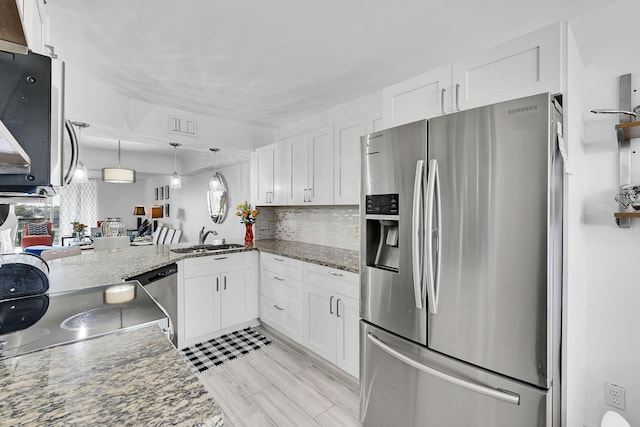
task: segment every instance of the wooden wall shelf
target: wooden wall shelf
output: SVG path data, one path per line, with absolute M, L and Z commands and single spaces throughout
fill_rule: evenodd
M 615 218 L 640 218 L 640 211 L 636 212 L 615 212 L 614 215 Z
M 622 130 L 624 139 L 640 138 L 640 122 L 636 121 L 636 122 L 621 123 L 615 126 L 616 129 Z

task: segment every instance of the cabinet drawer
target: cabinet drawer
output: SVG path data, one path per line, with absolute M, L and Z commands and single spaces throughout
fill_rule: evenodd
M 302 311 L 301 306 L 286 301 L 279 301 L 262 295 L 261 302 L 260 318 L 262 322 L 284 334 L 297 342 L 302 343 Z
M 303 276 L 303 262 L 301 261 L 273 254 L 263 252 L 261 255 L 261 267 L 263 271 L 266 270 L 280 276 L 286 276 L 293 279 L 302 280 Z
M 263 271 L 262 274 L 261 291 L 262 295 L 276 299 L 278 302 L 284 299 L 301 305 L 302 299 L 302 282 L 290 278 L 286 276 L 279 276 L 267 271 Z
M 239 253 L 224 254 L 190 258 L 184 260 L 183 278 L 188 278 L 221 273 L 225 271 L 231 271 L 243 269 L 251 266 L 251 252 L 243 252 Z
M 319 286 L 332 292 L 336 292 L 359 300 L 359 275 L 355 273 L 349 272 L 342 270 L 304 262 L 304 282 L 310 284 Z

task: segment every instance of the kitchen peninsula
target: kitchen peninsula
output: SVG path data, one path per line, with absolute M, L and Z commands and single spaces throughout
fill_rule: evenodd
M 157 326 L 153 325 L 52 348 L 0 361 L 0 411 L 15 425 L 40 424 L 91 425 L 134 425 L 167 424 L 186 426 L 223 426 L 224 416 L 218 405 L 210 396 Z M 133 246 L 111 251 L 83 251 L 82 255 L 49 261 L 51 293 L 75 290 L 120 282 L 124 279 L 188 258 L 197 258 L 214 255 L 209 253 L 179 254 L 170 250 L 190 246 L 184 243 L 176 245 Z M 358 271 L 358 252 L 301 243 L 275 240 L 256 241 L 252 246 L 218 251 L 216 255 L 257 250 L 298 259 L 348 271 Z

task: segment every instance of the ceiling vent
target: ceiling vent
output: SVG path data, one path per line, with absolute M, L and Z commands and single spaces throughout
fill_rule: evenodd
M 177 134 L 187 136 L 197 136 L 197 122 L 186 118 L 174 117 L 169 117 L 169 132 L 173 134 Z

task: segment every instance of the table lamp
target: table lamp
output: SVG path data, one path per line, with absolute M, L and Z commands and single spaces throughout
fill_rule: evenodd
M 137 220 L 137 229 L 141 228 L 142 219 L 146 214 L 144 206 L 139 205 L 135 205 L 137 206 L 134 206 L 133 215 L 138 217 Z
M 159 218 L 163 218 L 163 206 L 151 206 L 151 218 L 155 220 L 153 222 L 154 232 L 157 228 L 157 219 Z

